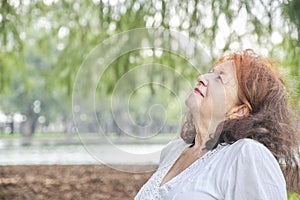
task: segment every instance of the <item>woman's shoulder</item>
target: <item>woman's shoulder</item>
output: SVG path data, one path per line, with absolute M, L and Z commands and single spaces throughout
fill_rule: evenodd
M 233 154 L 236 159 L 243 159 L 252 160 L 250 159 L 259 160 L 265 160 L 263 159 L 268 158 L 267 160 L 274 162 L 277 162 L 275 158 L 269 149 L 261 143 L 255 140 L 246 138 L 245 139 L 241 139 L 230 145 L 229 144 L 228 151 L 232 156 Z
M 261 143 L 253 139 L 247 138 L 243 138 L 245 139 L 241 139 L 237 141 L 231 145 L 229 145 L 233 148 L 231 149 L 242 150 L 259 149 L 268 150 L 267 147 L 266 147 Z
M 181 138 L 178 138 L 174 139 L 167 143 L 167 145 L 162 149 L 165 150 L 169 150 L 174 148 L 183 147 L 187 146 L 188 144 L 184 142 L 185 141 Z
M 218 176 L 220 181 L 219 188 L 225 193 L 227 193 L 227 199 L 245 199 L 246 195 L 248 199 L 285 199 L 286 192 L 285 189 L 285 180 L 278 162 L 269 149 L 261 143 L 252 139 L 241 139 L 230 145 L 227 145 L 227 149 L 221 157 L 221 161 L 216 165 L 218 170 L 217 178 Z M 233 191 L 240 191 L 237 193 L 231 192 Z
M 160 165 L 164 164 L 162 163 L 167 163 L 168 161 L 172 161 L 172 160 L 177 158 L 180 153 L 190 144 L 185 143 L 183 139 L 182 138 L 178 138 L 171 141 L 162 149 L 160 157 Z

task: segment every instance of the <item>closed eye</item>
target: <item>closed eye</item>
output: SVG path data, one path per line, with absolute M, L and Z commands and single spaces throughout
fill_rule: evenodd
M 218 74 L 216 78 L 219 82 L 220 80 L 223 84 L 223 80 L 221 76 L 219 75 Z

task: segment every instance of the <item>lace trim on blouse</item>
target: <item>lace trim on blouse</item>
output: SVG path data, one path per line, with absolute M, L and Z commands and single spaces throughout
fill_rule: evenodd
M 176 162 L 177 158 L 168 164 L 160 167 L 157 170 L 148 181 L 141 189 L 140 193 L 136 198 L 136 200 L 139 199 L 138 196 L 142 196 L 144 200 L 160 199 L 164 196 L 163 193 L 167 193 L 174 188 L 175 184 L 182 183 L 183 181 L 194 182 L 194 181 L 193 177 L 197 177 L 193 175 L 197 173 L 198 173 L 201 168 L 201 167 L 205 167 L 205 163 L 206 163 L 213 158 L 216 153 L 226 145 L 220 144 L 214 149 L 208 152 L 198 159 L 188 167 L 176 176 L 171 179 L 167 182 L 160 186 L 160 184 L 167 173 L 173 165 Z M 180 154 L 178 157 L 182 154 L 180 152 Z

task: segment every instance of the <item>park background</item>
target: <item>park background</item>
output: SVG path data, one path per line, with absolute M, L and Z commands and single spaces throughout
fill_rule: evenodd
M 273 58 L 277 63 L 278 70 L 283 76 L 290 94 L 290 106 L 299 125 L 300 71 L 300 0 L 252 0 L 248 1 L 218 0 L 197 1 L 137 0 L 74 0 L 1 0 L 0 5 L 0 155 L 0 199 L 132 199 L 138 190 L 151 174 L 158 161 L 157 155 L 139 163 L 134 160 L 123 160 L 116 155 L 111 156 L 106 153 L 105 144 L 107 138 L 120 147 L 134 151 L 160 150 L 166 143 L 177 136 L 181 121 L 182 109 L 176 94 L 186 95 L 188 88 L 173 76 L 169 76 L 149 67 L 144 72 L 149 81 L 162 81 L 172 87 L 172 92 L 153 84 L 143 86 L 128 98 L 131 118 L 135 125 L 145 126 L 150 122 L 159 126 L 161 121 L 165 122 L 159 131 L 154 134 L 151 130 L 135 135 L 139 138 L 155 138 L 150 141 L 145 139 L 137 142 L 126 135 L 118 125 L 110 107 L 111 99 L 117 82 L 127 73 L 138 66 L 143 66 L 155 63 L 167 66 L 181 74 L 193 85 L 198 74 L 190 66 L 189 60 L 184 59 L 177 55 L 158 49 L 142 49 L 123 54 L 111 62 L 101 79 L 95 95 L 99 103 L 95 111 L 104 128 L 104 137 L 98 140 L 98 125 L 92 122 L 91 116 L 83 115 L 78 117 L 85 125 L 85 132 L 79 134 L 73 118 L 74 107 L 72 103 L 74 85 L 78 71 L 92 50 L 98 45 L 117 34 L 140 28 L 161 28 L 178 32 L 187 37 L 192 38 L 200 44 L 212 62 L 226 51 L 250 48 L 263 55 Z M 104 163 L 94 158 L 86 149 L 86 145 L 92 145 L 108 157 L 108 163 Z M 149 106 L 159 103 L 164 109 L 164 115 L 152 113 L 149 121 Z M 118 165 L 136 169 L 141 173 L 120 172 Z M 138 86 L 139 77 L 130 79 L 132 84 Z M 128 124 L 128 129 L 136 133 L 135 126 Z M 296 194 L 290 194 L 290 199 L 300 199 Z M 121 49 L 125 42 L 112 48 Z M 209 68 L 201 67 L 199 72 L 204 72 Z M 123 112 L 122 108 L 117 108 L 119 113 Z M 136 40 L 143 41 L 143 37 Z

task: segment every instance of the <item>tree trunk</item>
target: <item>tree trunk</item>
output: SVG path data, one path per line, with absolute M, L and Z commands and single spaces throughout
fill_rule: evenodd
M 26 119 L 25 121 L 21 123 L 21 127 L 20 129 L 22 137 L 22 144 L 25 145 L 29 145 L 34 134 L 38 117 L 39 115 L 33 111 L 33 109 L 31 105 L 29 105 L 28 108 L 26 115 L 25 113 Z

